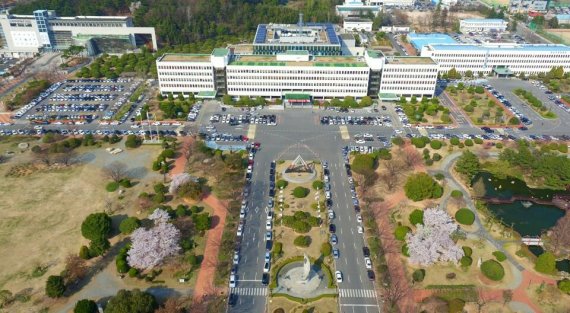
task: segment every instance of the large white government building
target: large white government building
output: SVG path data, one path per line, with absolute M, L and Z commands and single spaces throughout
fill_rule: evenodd
M 438 67 L 430 58 L 416 57 L 386 57 L 380 52 L 367 50 L 363 56 L 315 56 L 306 51 L 290 51 L 273 55 L 246 55 L 234 54 L 229 49 L 215 49 L 211 55 L 179 54 L 167 54 L 156 60 L 161 94 L 165 95 L 171 93 L 195 94 L 199 97 L 209 97 L 225 94 L 238 98 L 242 96 L 274 99 L 278 98 L 291 102 L 329 99 L 350 96 L 360 99 L 365 96 L 378 97 L 395 100 L 401 96 L 433 96 L 437 79 Z
M 545 73 L 550 71 L 554 67 L 562 66 L 565 71 L 570 71 L 570 47 L 558 44 L 529 44 L 495 43 L 488 43 L 479 45 L 465 44 L 430 44 L 423 47 L 421 51 L 421 56 L 432 58 L 439 66 L 440 72 L 444 73 L 454 68 L 461 73 L 471 71 L 476 74 L 481 73 L 488 75 L 507 76 L 520 73 L 531 74 Z
M 103 52 L 114 53 L 119 53 L 134 49 L 138 46 L 152 44 L 151 50 L 156 50 L 157 46 L 155 31 L 153 27 L 134 27 L 130 17 L 118 16 L 92 16 L 58 17 L 55 11 L 47 10 L 35 10 L 32 15 L 13 15 L 6 11 L 0 13 L 0 55 L 11 57 L 29 57 L 44 51 L 63 50 L 72 45 L 80 45 L 86 47 L 88 53 L 92 55 Z
M 462 33 L 475 32 L 483 33 L 500 32 L 506 32 L 508 23 L 502 19 L 488 19 L 472 18 L 470 19 L 464 19 L 460 20 L 460 30 Z

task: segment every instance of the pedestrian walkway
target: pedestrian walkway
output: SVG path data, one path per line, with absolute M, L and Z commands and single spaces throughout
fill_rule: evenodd
M 376 294 L 375 290 L 371 289 L 339 289 L 339 291 L 340 297 L 349 298 L 375 298 Z
M 231 292 L 238 295 L 245 296 L 261 296 L 265 297 L 268 293 L 267 288 L 263 288 L 257 287 L 259 288 L 253 288 L 255 287 L 249 288 L 244 287 L 242 288 L 238 287 L 236 288 L 231 288 Z

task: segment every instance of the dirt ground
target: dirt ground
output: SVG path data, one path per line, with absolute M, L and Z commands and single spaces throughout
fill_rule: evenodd
M 323 298 L 314 302 L 305 305 L 289 300 L 284 297 L 274 297 L 269 299 L 269 308 L 268 312 L 274 312 L 275 309 L 279 308 L 283 308 L 286 313 L 300 313 L 309 308 L 309 312 L 320 313 L 334 313 L 338 312 L 338 308 L 337 303 L 335 298 Z M 310 311 L 311 308 L 314 311 Z
M 413 29 L 418 33 L 425 32 L 430 32 L 431 30 L 429 25 L 431 24 L 431 12 L 411 11 L 406 13 L 411 24 Z M 451 25 L 453 25 L 453 20 L 458 19 L 475 18 L 479 18 L 484 17 L 476 12 L 453 12 L 450 16 L 449 21 L 450 21 L 448 29 L 451 30 Z M 501 1 L 509 1 L 507 0 L 498 0 Z
M 570 30 L 568 29 L 546 29 L 545 31 L 549 33 L 551 33 L 557 36 L 562 38 L 565 42 L 570 42 Z
M 452 98 L 455 105 L 459 107 L 463 114 L 467 115 L 470 118 L 471 122 L 477 125 L 488 125 L 492 126 L 497 124 L 495 121 L 496 112 L 502 112 L 503 120 L 499 125 L 505 125 L 510 117 L 510 113 L 503 107 L 494 103 L 492 107 L 488 106 L 489 101 L 493 99 L 488 94 L 470 94 L 465 90 L 462 91 L 458 90 L 457 93 L 448 92 L 448 95 Z M 473 112 L 466 112 L 463 108 L 473 100 L 475 100 L 477 104 Z M 486 109 L 490 112 L 490 116 L 481 122 L 477 120 Z
M 68 254 L 78 252 L 81 245 L 87 243 L 80 233 L 81 222 L 89 213 L 105 211 L 107 202 L 111 202 L 114 215 L 134 215 L 136 210 L 132 204 L 142 189 L 149 186 L 161 177 L 147 169 L 161 147 L 143 147 L 113 156 L 104 150 L 105 144 L 102 148 L 78 148 L 79 162 L 67 168 L 36 173 L 20 177 L 6 177 L 5 174 L 16 165 L 31 161 L 31 152 L 19 152 L 6 163 L 0 165 L 0 186 L 4 198 L 0 205 L 0 213 L 3 217 L 0 221 L 0 250 L 2 254 L 0 261 L 0 289 L 7 289 L 15 293 L 25 288 L 32 288 L 37 291 L 42 290 L 47 276 L 59 274 L 63 268 L 63 261 Z M 106 192 L 104 187 L 107 181 L 101 173 L 101 168 L 115 160 L 121 160 L 128 165 L 136 185 L 128 189 L 120 196 L 118 192 L 112 193 Z M 0 153 L 17 150 L 18 138 L 0 142 Z M 47 271 L 41 275 L 31 275 L 37 266 L 47 267 Z M 122 143 L 116 145 L 121 147 Z
M 546 312 L 550 312 L 554 313 L 561 312 L 570 312 L 570 295 L 563 294 L 557 287 L 550 285 L 531 284 L 527 289 L 527 293 L 530 299 L 535 303 L 539 305 Z

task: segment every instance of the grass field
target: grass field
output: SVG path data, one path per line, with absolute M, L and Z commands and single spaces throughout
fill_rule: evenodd
M 47 276 L 59 274 L 64 266 L 64 258 L 71 253 L 77 253 L 81 245 L 87 243 L 80 235 L 80 227 L 83 220 L 90 213 L 104 211 L 108 199 L 112 201 L 116 214 L 127 214 L 134 215 L 135 208 L 132 204 L 148 180 L 154 180 L 160 178 L 144 168 L 151 164 L 151 160 L 159 151 L 160 147 L 144 147 L 131 151 L 126 151 L 114 157 L 101 148 L 79 148 L 78 152 L 83 161 L 67 168 L 38 172 L 19 177 L 5 176 L 14 166 L 26 164 L 31 161 L 32 157 L 29 151 L 21 153 L 17 151 L 17 141 L 7 142 L 3 140 L 0 144 L 0 153 L 15 151 L 16 155 L 0 166 L 0 187 L 4 196 L 0 204 L 0 250 L 2 254 L 0 261 L 0 289 L 7 289 L 15 293 L 25 288 L 31 288 L 35 291 L 42 291 Z M 127 190 L 120 198 L 118 193 L 107 193 L 104 188 L 106 181 L 101 172 L 101 167 L 115 159 L 130 159 L 128 165 L 136 179 L 137 185 Z M 38 273 L 33 270 L 39 267 L 47 269 Z
M 485 125 L 489 126 L 498 125 L 506 125 L 511 114 L 502 106 L 498 104 L 494 99 L 485 93 L 481 94 L 473 93 L 472 95 L 465 90 L 455 90 L 452 89 L 448 91 L 448 95 L 453 99 L 454 104 L 460 107 L 465 115 L 466 114 L 475 125 Z
M 509 2 L 509 0 L 482 0 L 483 2 L 492 6 L 508 6 Z
M 570 29 L 545 29 L 539 32 L 539 33 L 545 37 L 549 40 L 553 41 L 555 43 L 562 43 L 566 44 L 570 43 Z

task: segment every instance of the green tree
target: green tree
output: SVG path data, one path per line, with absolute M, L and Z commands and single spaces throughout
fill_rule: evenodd
M 406 237 L 406 236 L 411 230 L 410 228 L 406 226 L 400 225 L 395 229 L 394 234 L 395 238 L 400 241 L 404 241 Z
M 567 294 L 570 294 L 570 280 L 568 279 L 563 279 L 559 281 L 558 281 L 557 285 L 559 289 L 563 292 Z
M 83 236 L 87 239 L 94 241 L 95 240 L 100 240 L 108 238 L 111 231 L 112 223 L 111 218 L 105 213 L 92 213 L 86 217 L 81 226 L 81 232 Z
M 470 210 L 466 208 L 461 208 L 456 212 L 455 217 L 458 223 L 465 225 L 472 225 L 475 219 L 475 217 L 474 213 Z
M 365 96 L 361 99 L 360 103 L 360 107 L 367 107 L 371 105 L 372 105 L 373 101 L 372 101 L 371 97 L 367 96 Z
M 295 188 L 292 193 L 294 197 L 298 198 L 302 198 L 306 197 L 309 193 L 309 189 L 307 188 L 301 187 L 303 186 L 299 186 Z
M 286 180 L 281 179 L 276 182 L 276 187 L 280 189 L 283 189 L 287 187 L 288 183 Z
M 98 313 L 98 308 L 96 302 L 92 300 L 88 299 L 82 299 L 77 302 L 74 308 L 74 313 Z
M 552 275 L 556 273 L 557 272 L 556 265 L 556 259 L 554 255 L 550 252 L 545 252 L 538 257 L 535 264 L 535 270 L 539 272 Z
M 315 180 L 312 184 L 312 187 L 316 190 L 322 190 L 324 188 L 324 184 L 323 182 L 319 180 Z
M 352 170 L 358 174 L 367 175 L 374 171 L 375 164 L 375 160 L 374 157 L 368 154 L 357 154 L 354 158 L 352 165 Z
M 412 225 L 421 224 L 423 225 L 423 217 L 424 213 L 423 210 L 417 209 L 415 209 L 409 216 L 409 220 Z
M 62 276 L 58 276 L 52 275 L 53 276 L 49 276 L 46 282 L 45 291 L 47 296 L 51 298 L 58 298 L 63 296 L 66 289 L 65 282 L 64 284 L 64 279 Z
M 135 135 L 128 135 L 126 140 L 125 142 L 125 146 L 128 148 L 135 148 L 139 147 L 142 143 L 142 139 L 139 137 Z
M 205 213 L 197 214 L 193 214 L 192 217 L 196 230 L 201 231 L 205 231 L 211 228 L 211 218 L 207 212 L 203 212 Z
M 404 187 L 406 195 L 409 199 L 416 201 L 420 201 L 426 199 L 430 199 L 441 198 L 443 191 L 443 189 L 432 177 L 425 173 L 417 173 L 409 176 Z
M 481 270 L 484 275 L 488 278 L 494 281 L 499 281 L 503 278 L 505 274 L 503 266 L 501 264 L 494 260 L 486 260 L 488 261 L 484 261 L 481 265 Z
M 137 288 L 132 290 L 119 290 L 117 294 L 109 300 L 105 309 L 105 313 L 153 313 L 158 307 L 156 300 L 151 294 L 141 291 Z
M 332 252 L 332 245 L 328 242 L 324 242 L 321 246 L 321 250 L 320 250 L 322 255 L 325 256 L 329 256 Z
M 139 228 L 141 224 L 139 219 L 135 217 L 129 217 L 123 220 L 122 220 L 119 226 L 119 229 L 122 234 L 127 234 L 125 235 L 132 233 L 135 229 Z
M 412 275 L 414 282 L 421 282 L 424 280 L 425 276 L 425 270 L 423 269 L 418 269 L 414 271 Z
M 310 236 L 305 236 L 301 235 L 301 236 L 296 237 L 293 242 L 295 246 L 302 247 L 309 247 L 312 241 Z
M 466 178 L 470 179 L 475 176 L 475 174 L 479 172 L 480 168 L 480 164 L 477 156 L 468 150 L 465 150 L 462 155 L 457 161 L 455 166 L 455 170 L 460 173 L 464 175 Z

